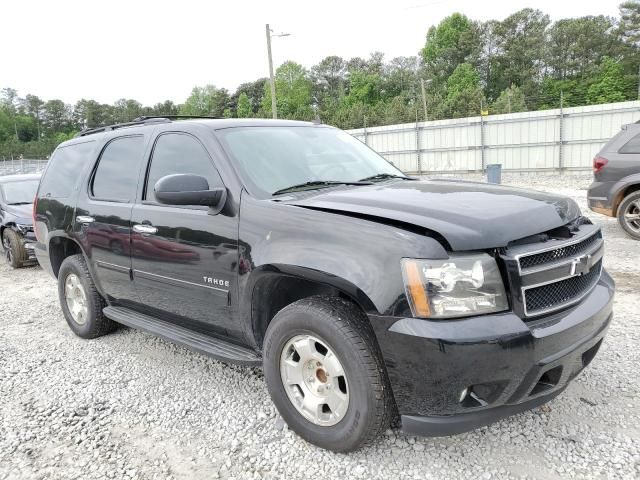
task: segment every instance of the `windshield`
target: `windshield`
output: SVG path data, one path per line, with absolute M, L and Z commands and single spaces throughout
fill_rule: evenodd
M 0 186 L 2 190 L 4 199 L 7 204 L 30 204 L 34 201 L 39 184 L 39 180 L 26 180 L 24 181 L 18 181 L 5 183 Z
M 310 182 L 356 182 L 362 179 L 381 174 L 396 176 L 405 176 L 402 172 L 390 164 L 385 159 L 349 134 L 334 128 L 308 126 L 298 127 L 279 127 L 243 127 L 224 129 L 217 132 L 225 149 L 239 167 L 244 181 L 249 184 L 250 191 L 257 190 L 264 196 L 273 194 L 281 189 Z

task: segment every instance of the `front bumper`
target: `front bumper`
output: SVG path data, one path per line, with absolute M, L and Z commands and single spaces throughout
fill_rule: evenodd
M 461 433 L 493 422 L 499 419 L 541 405 L 562 392 L 567 385 L 595 356 L 612 318 L 614 287 L 612 278 L 604 270 L 601 279 L 593 290 L 579 304 L 560 312 L 527 323 L 511 312 L 454 320 L 431 321 L 422 319 L 389 317 L 372 317 L 371 321 L 380 345 L 404 431 L 413 434 L 437 436 Z
M 26 252 L 27 258 L 23 260 L 27 264 L 33 264 L 38 263 L 35 250 L 35 243 L 36 241 L 34 233 L 31 231 L 24 234 L 22 238 L 23 244 Z

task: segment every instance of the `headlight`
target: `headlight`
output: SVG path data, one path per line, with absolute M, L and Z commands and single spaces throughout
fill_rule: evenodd
M 25 234 L 31 230 L 32 226 L 27 224 L 16 224 L 17 229 L 20 233 L 24 235 Z
M 476 254 L 474 255 L 452 255 L 445 260 L 402 259 L 402 270 L 406 293 L 414 317 L 427 318 L 446 318 L 459 317 L 503 311 L 509 308 L 502 279 L 495 259 L 487 254 Z

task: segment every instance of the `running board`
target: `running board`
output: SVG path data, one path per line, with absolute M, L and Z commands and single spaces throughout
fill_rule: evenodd
M 108 306 L 103 309 L 104 315 L 115 322 L 150 333 L 186 347 L 192 350 L 226 362 L 251 366 L 262 366 L 261 358 L 253 351 L 247 348 L 239 346 L 218 338 L 210 336 L 163 321 L 151 316 L 136 312 L 127 308 Z

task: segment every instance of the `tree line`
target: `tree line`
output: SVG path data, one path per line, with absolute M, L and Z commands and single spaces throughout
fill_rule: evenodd
M 457 12 L 428 29 L 425 43 L 418 55 L 386 60 L 381 52 L 374 52 L 368 58 L 328 56 L 309 69 L 293 61 L 286 61 L 275 70 L 277 110 L 280 118 L 320 121 L 346 129 L 411 122 L 425 119 L 425 102 L 428 120 L 474 116 L 483 112 L 493 114 L 632 100 L 639 97 L 640 49 L 640 0 L 621 3 L 618 17 L 588 16 L 551 21 L 548 15 L 537 9 L 525 8 L 502 20 L 474 21 Z M 241 84 L 233 93 L 213 85 L 196 86 L 182 105 L 168 100 L 150 107 L 132 99 L 121 99 L 110 105 L 84 99 L 71 106 L 58 99 L 45 101 L 30 93 L 22 99 L 13 88 L 4 88 L 0 95 L 0 157 L 15 156 L 35 157 L 49 154 L 57 144 L 81 129 L 128 121 L 143 115 L 196 115 L 245 118 L 271 116 L 271 94 L 268 79 L 262 78 Z M 421 88 L 424 81 L 424 104 Z

